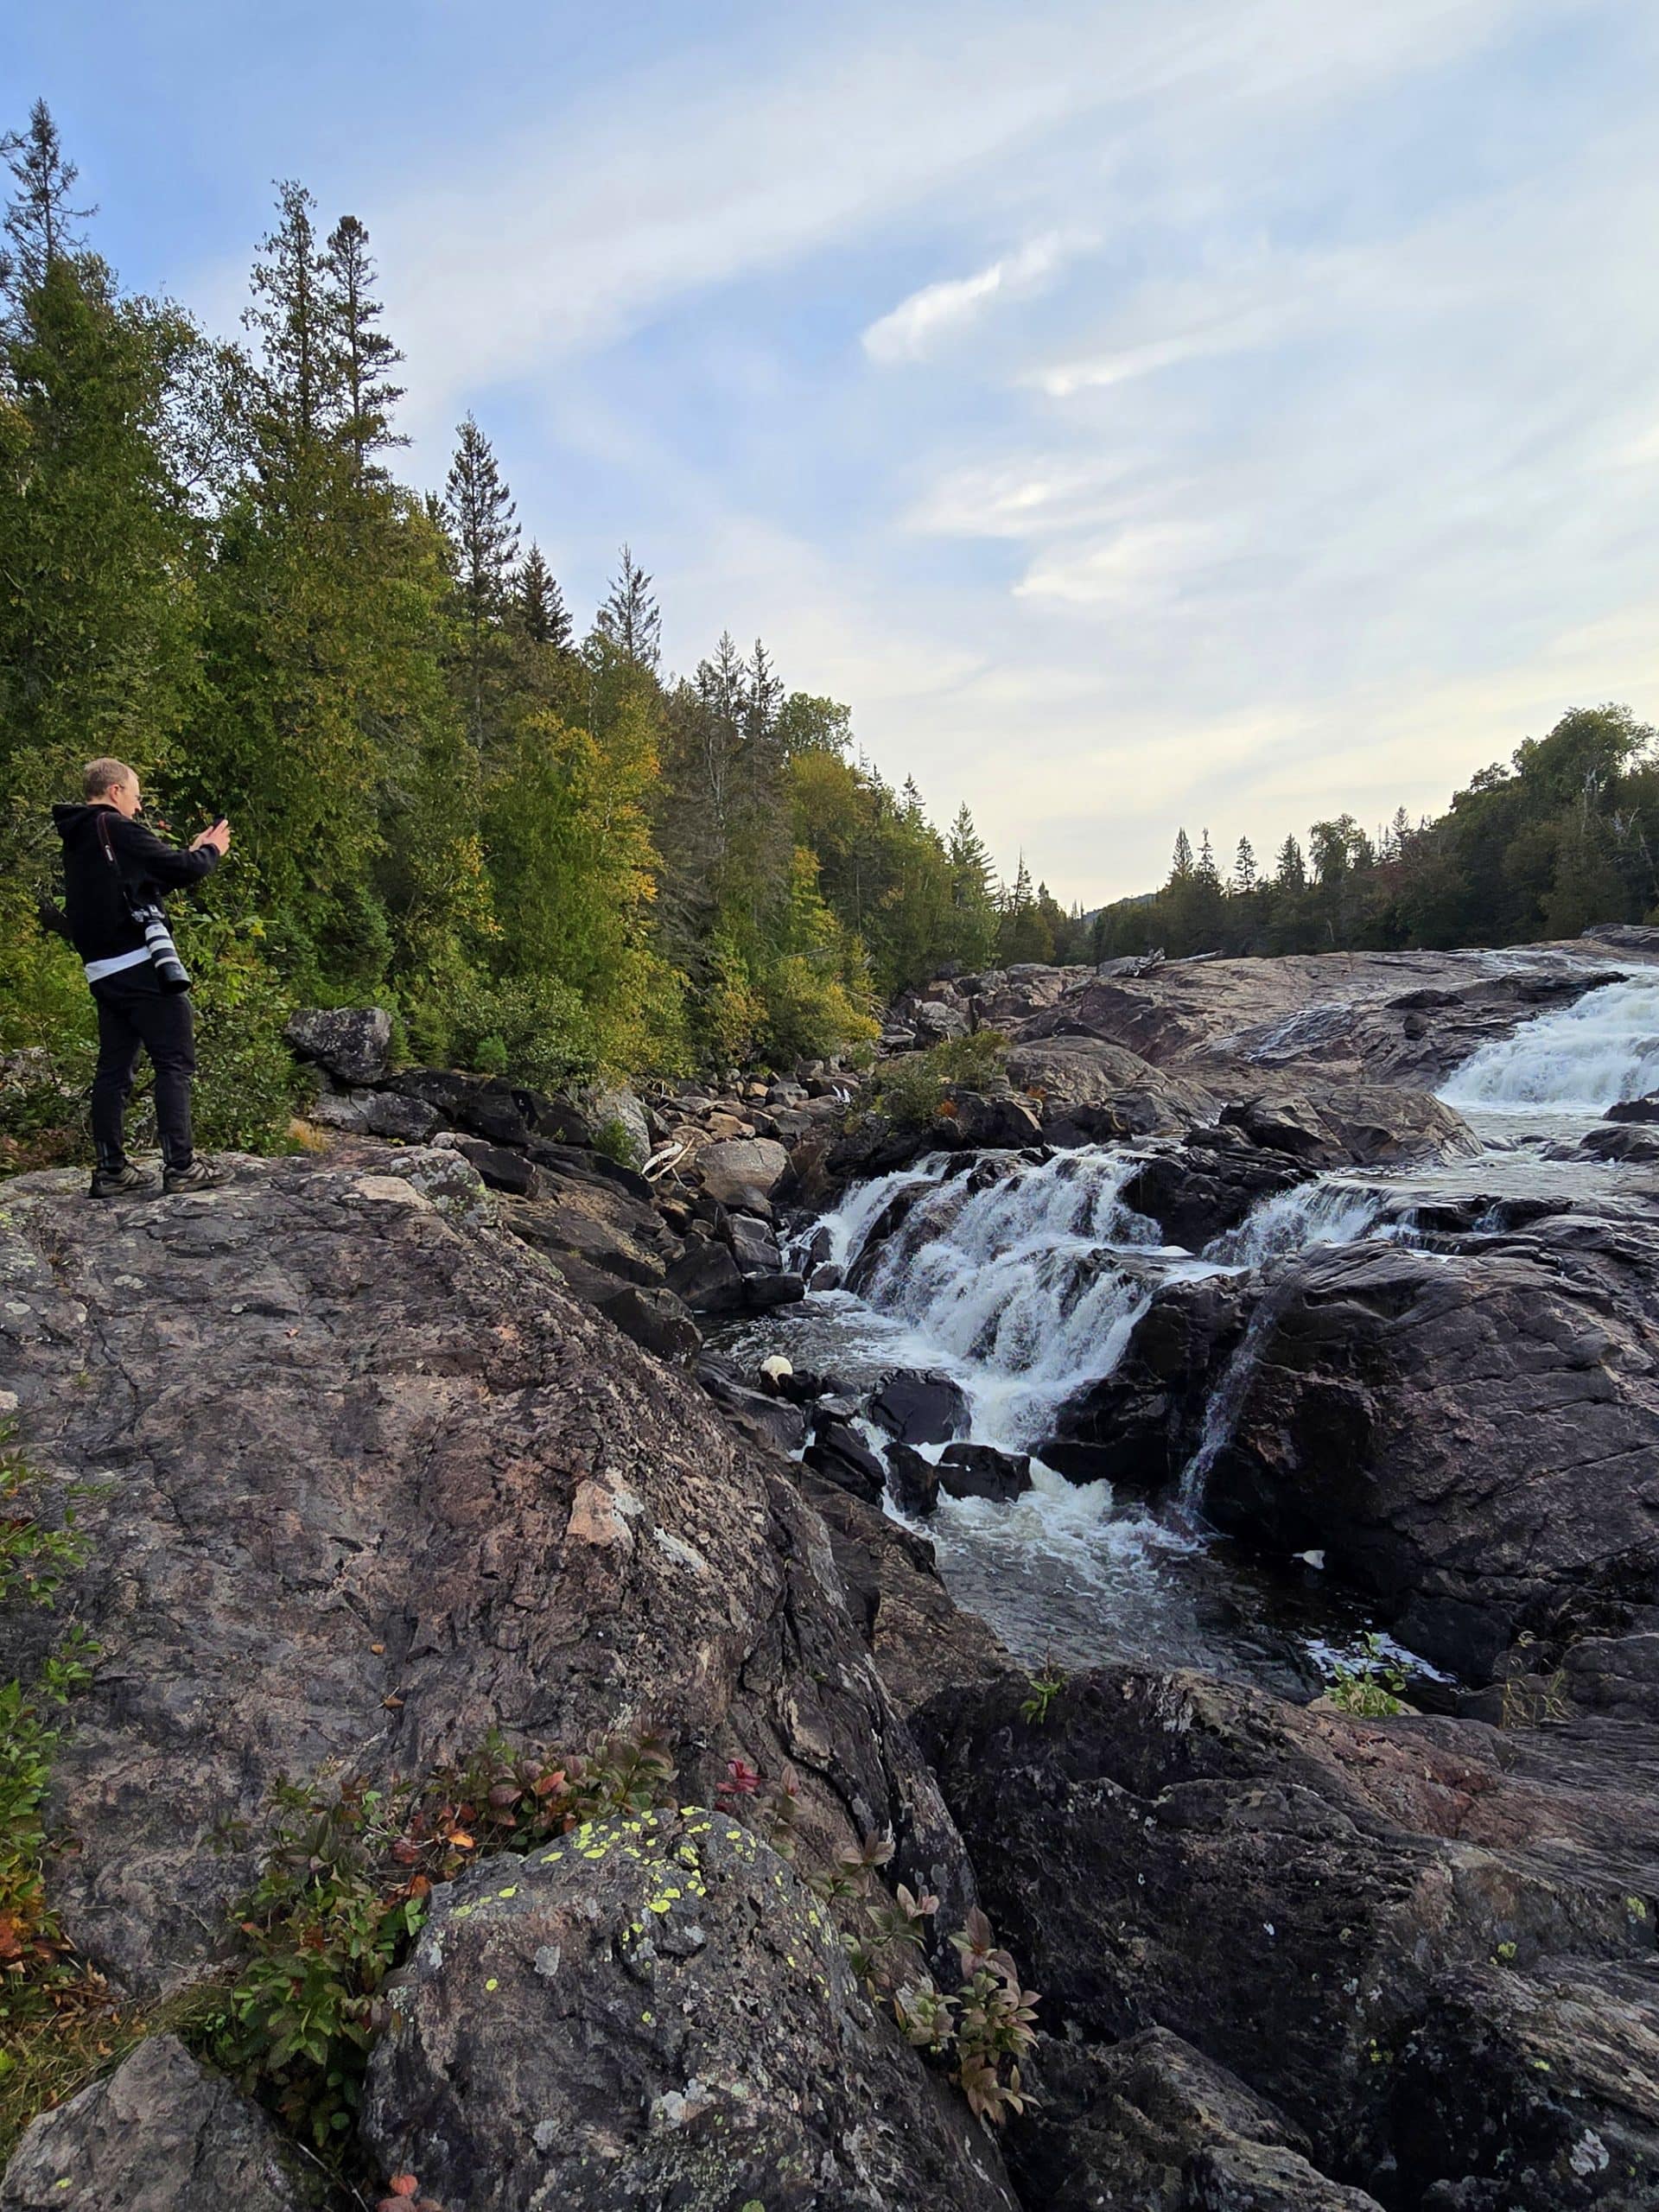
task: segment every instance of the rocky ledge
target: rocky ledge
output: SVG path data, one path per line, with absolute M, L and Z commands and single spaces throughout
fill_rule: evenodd
M 1646 2212 L 1659 2185 L 1654 1950 L 1659 1788 L 1652 1656 L 1636 1634 L 1575 1646 L 1603 1708 L 1562 1722 L 1521 1698 L 1507 1726 L 1303 1710 L 1198 1677 L 1104 1669 L 1044 1697 L 945 1597 L 925 1542 L 774 1444 L 575 1296 L 457 1147 L 379 1145 L 357 1135 L 350 1158 L 238 1163 L 217 1192 L 94 1209 L 64 1174 L 14 1180 L 0 1212 L 5 1402 L 35 1473 L 35 1511 L 76 1483 L 87 1551 L 48 1613 L 5 1614 L 0 1671 L 29 1683 L 67 1621 L 99 1646 L 55 1759 L 47 1889 L 68 1937 L 129 2011 L 223 1974 L 279 1777 L 334 1774 L 385 1787 L 464 1756 L 484 1738 L 570 1748 L 615 1730 L 658 1732 L 678 1777 L 666 1797 L 467 1866 L 438 1889 L 388 1988 L 348 2148 L 359 2177 L 448 2212 L 889 2212 L 914 2206 L 1054 2212 Z M 0 2205 L 298 2207 L 316 2174 L 241 2092 L 162 2035 L 34 2122 L 0 2186 Z M 1041 2000 L 1027 2110 L 986 2128 L 849 1956 L 817 1876 L 890 1832 L 889 1881 L 938 1896 L 940 1933 L 985 1904 Z M 792 1775 L 788 1834 L 722 1808 Z M 892 1433 L 919 1433 L 938 1413 L 924 1389 L 886 1402 Z M 928 1928 L 923 1953 L 950 1987 L 948 1948 Z

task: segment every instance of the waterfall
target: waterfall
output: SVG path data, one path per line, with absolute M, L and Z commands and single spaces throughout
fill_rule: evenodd
M 1482 1047 L 1452 1075 L 1439 1094 L 1447 1103 L 1462 1109 L 1598 1116 L 1620 1099 L 1642 1096 L 1659 1089 L 1659 969 L 1591 990 L 1568 1007 L 1543 1014 L 1524 1024 L 1509 1037 Z
M 1333 1179 L 1320 1179 L 1273 1195 L 1257 1204 L 1241 1226 L 1212 1241 L 1205 1249 L 1205 1258 L 1243 1267 L 1259 1266 L 1272 1258 L 1314 1245 L 1344 1245 L 1373 1233 L 1382 1212 L 1382 1200 L 1377 1193 Z
M 1039 1166 L 1014 1156 L 989 1163 L 991 1177 L 943 1177 L 940 1161 L 857 1192 L 830 1222 L 849 1268 L 865 1257 L 865 1243 L 894 1195 L 918 1183 L 931 1184 L 873 1254 L 861 1294 L 868 1306 L 903 1329 L 892 1348 L 913 1364 L 942 1367 L 960 1380 L 969 1395 L 976 1440 L 1028 1450 L 1048 1433 L 1055 1408 L 1084 1383 L 1111 1372 L 1161 1274 L 1174 1266 L 1205 1274 L 1211 1266 L 1185 1255 L 1166 1254 L 1161 1268 L 1147 1264 L 1163 1251 L 1157 1226 L 1123 1206 L 1118 1193 L 1140 1163 L 1135 1153 L 1096 1146 L 1058 1154 Z

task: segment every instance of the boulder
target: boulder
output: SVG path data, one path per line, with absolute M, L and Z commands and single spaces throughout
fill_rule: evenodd
M 1160 1282 L 1109 1375 L 1085 1385 L 1058 1410 L 1054 1431 L 1038 1451 L 1044 1464 L 1077 1483 L 1106 1479 L 1117 1489 L 1141 1495 L 1155 1494 L 1174 1484 L 1202 1440 L 1211 1396 L 1220 1387 L 1227 1357 L 1243 1334 L 1249 1294 L 1235 1277 L 1215 1275 Z
M 950 1003 L 934 1001 L 925 1001 L 915 1006 L 911 1020 L 918 1041 L 925 1046 L 967 1036 L 969 1029 L 969 1019 L 960 1007 Z
M 372 1084 L 386 1072 L 393 1029 L 389 1012 L 380 1007 L 302 1009 L 289 1016 L 283 1036 L 297 1055 L 322 1067 L 327 1073 L 348 1084 Z
M 938 1465 L 917 1449 L 895 1440 L 887 1449 L 888 1486 L 899 1511 L 915 1518 L 925 1517 L 936 1510 L 940 1485 Z
M 1510 1239 L 1481 1239 L 1472 1250 L 1433 1254 L 1396 1244 L 1312 1247 L 1279 1264 L 1251 1326 L 1249 1363 L 1229 1381 L 1230 1418 L 1205 1482 L 1201 1509 L 1219 1529 L 1283 1553 L 1322 1548 L 1330 1573 L 1376 1595 L 1409 1647 L 1467 1676 L 1486 1680 L 1498 1654 L 1523 1630 L 1558 1648 L 1569 1636 L 1618 1630 L 1633 1606 L 1659 1599 L 1659 1262 L 1649 1227 L 1560 1217 Z
M 783 1858 L 726 1814 L 687 1808 L 583 1827 L 524 1859 L 473 1869 L 437 1901 L 371 2066 L 363 2114 L 364 2135 L 385 2171 L 409 2170 L 448 2212 L 492 2212 L 555 2202 L 566 2212 L 614 2212 L 619 2206 L 816 2207 L 849 2212 L 925 2204 L 946 2212 L 1015 2212 L 996 2150 L 957 2097 L 874 2009 L 855 1979 L 833 1923 Z
M 804 1454 L 805 1464 L 823 1477 L 872 1504 L 880 1504 L 887 1484 L 884 1465 L 849 1419 L 836 1415 L 825 1417 L 821 1413 Z
M 1082 1036 L 1058 1035 L 1022 1042 L 1010 1050 L 1005 1065 L 1010 1082 L 1039 1101 L 1044 1135 L 1055 1142 L 1091 1142 L 1136 1136 L 1177 1134 L 1193 1124 L 1215 1122 L 1219 1103 L 1199 1083 L 1160 1070 L 1133 1051 L 1103 1039 Z
M 524 1146 L 537 1132 L 536 1122 L 543 1105 L 551 1105 L 533 1093 L 515 1091 L 495 1078 L 470 1076 L 447 1070 L 404 1070 L 390 1078 L 386 1087 L 400 1096 L 419 1099 L 436 1110 L 444 1122 L 493 1145 L 510 1147 Z
M 256 2105 L 194 2060 L 174 2035 L 153 2034 L 109 2075 L 30 2123 L 0 2181 L 0 2212 L 297 2212 L 318 2202 L 314 2183 L 302 2180 L 300 2161 Z
M 1659 2199 L 1659 2005 L 1654 1980 L 1659 1733 L 1607 1721 L 1503 1732 L 1472 1721 L 1409 1716 L 1369 1721 L 1205 1679 L 1122 1667 L 1073 1676 L 1038 1726 L 1022 1715 L 1027 1680 L 942 1693 L 918 1721 L 978 1870 L 988 1911 L 1044 1999 L 1044 2018 L 1083 2044 L 1123 2042 L 1156 2029 L 1190 2045 L 1289 2123 L 1278 2140 L 1249 2119 L 1228 2132 L 1304 2156 L 1329 2183 L 1433 2212 L 1643 2212 Z M 1192 2203 L 1343 2205 L 1341 2195 L 1226 2195 L 1225 2187 L 1291 2185 L 1284 2164 L 1200 2152 L 1182 2120 Z M 1146 2092 L 1119 2084 L 1114 2133 L 1138 2132 Z M 1093 2202 L 1160 2205 L 1153 2189 Z
M 891 1372 L 884 1380 L 869 1405 L 872 1420 L 904 1444 L 913 1446 L 947 1441 L 966 1424 L 969 1403 L 964 1389 L 949 1376 L 938 1370 Z
M 1620 1101 L 1609 1107 L 1604 1118 L 1611 1122 L 1640 1123 L 1659 1122 L 1659 1092 L 1636 1098 Z
M 637 1094 L 625 1086 L 596 1086 L 581 1095 L 580 1106 L 595 1141 L 608 1133 L 620 1132 L 620 1146 L 626 1147 L 628 1163 L 637 1168 L 644 1166 L 652 1150 L 652 1133 L 646 1112 Z
M 1123 2212 L 1382 2212 L 1376 2198 L 1322 2176 L 1307 2159 L 1307 2137 L 1274 2106 L 1175 2034 L 1151 2026 L 1112 2046 L 1046 2040 L 1035 2069 L 1043 2101 L 1011 2143 L 1014 2177 L 1023 2201 L 1052 2212 L 1099 2212 L 1102 2207 L 1123 2208 Z
M 985 1444 L 958 1442 L 948 1446 L 941 1456 L 938 1471 L 939 1489 L 957 1498 L 979 1498 L 998 1503 L 1010 1503 L 1031 1486 L 1031 1462 L 1027 1454 L 1004 1451 Z
M 767 1198 L 781 1181 L 790 1162 L 785 1148 L 773 1140 L 760 1138 L 734 1138 L 709 1144 L 696 1155 L 696 1166 L 704 1192 L 717 1203 L 739 1206 L 751 1192 Z
M 80 1954 L 136 1997 L 171 1990 L 202 1972 L 259 1860 L 273 1783 L 334 1763 L 378 1783 L 467 1755 L 492 1728 L 577 1750 L 609 1729 L 660 1728 L 678 1749 L 688 1795 L 709 1792 L 735 1754 L 774 1776 L 791 1759 L 802 1770 L 806 1851 L 893 1825 L 918 1868 L 949 1867 L 960 1854 L 934 1788 L 890 1707 L 843 1600 L 823 1529 L 782 1463 L 736 1434 L 692 1380 L 652 1361 L 562 1287 L 539 1255 L 470 1211 L 478 1179 L 454 1154 L 384 1149 L 378 1172 L 293 1160 L 237 1162 L 225 1187 L 121 1210 L 88 1208 L 78 1173 L 14 1178 L 0 1219 L 0 1358 L 22 1442 L 45 1483 L 98 1478 L 79 1510 L 88 1556 L 60 1592 L 58 1618 L 79 1621 L 101 1648 L 96 1676 L 54 1762 L 54 1817 L 79 1847 L 51 1860 L 48 1891 Z M 33 1678 L 57 1630 L 52 1614 L 10 1607 L 0 1618 L 0 1677 Z M 246 1823 L 246 1847 L 223 1847 L 234 1822 Z
M 766 1224 L 754 1217 L 741 1213 L 730 1216 L 726 1225 L 728 1240 L 741 1272 L 747 1276 L 780 1273 L 784 1263 L 776 1236 Z

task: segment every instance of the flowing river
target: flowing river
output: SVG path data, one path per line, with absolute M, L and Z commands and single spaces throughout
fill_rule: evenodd
M 839 1267 L 849 1284 L 739 1331 L 730 1348 L 750 1363 L 775 1351 L 857 1395 L 895 1369 L 943 1370 L 962 1385 L 970 1409 L 966 1440 L 1030 1454 L 1052 1433 L 1055 1413 L 1085 1385 L 1111 1373 L 1159 1286 L 1173 1279 L 1264 1268 L 1307 1247 L 1383 1237 L 1416 1241 L 1416 1210 L 1430 1203 L 1525 1196 L 1582 1204 L 1627 1184 L 1631 1171 L 1589 1160 L 1554 1158 L 1616 1101 L 1659 1090 L 1659 972 L 1597 988 L 1473 1055 L 1441 1089 L 1484 1142 L 1479 1157 L 1394 1173 L 1344 1171 L 1266 1199 L 1241 1226 L 1197 1253 L 1171 1246 L 1120 1198 L 1141 1154 L 1127 1143 L 1038 1154 L 938 1155 L 856 1188 L 799 1239 L 799 1252 Z M 1362 1605 L 1326 1585 L 1317 1556 L 1266 1566 L 1206 1531 L 1202 1516 L 1204 1475 L 1239 1399 L 1254 1346 L 1249 1332 L 1209 1402 L 1205 1434 L 1169 1514 L 1116 1500 L 1108 1483 L 1073 1484 L 1034 1459 L 1031 1490 L 1013 1503 L 944 1498 L 925 1525 L 947 1585 L 1026 1662 L 1083 1665 L 1114 1656 L 1247 1674 L 1283 1687 L 1310 1685 L 1370 1626 Z M 868 1424 L 863 1433 L 880 1452 L 887 1439 Z

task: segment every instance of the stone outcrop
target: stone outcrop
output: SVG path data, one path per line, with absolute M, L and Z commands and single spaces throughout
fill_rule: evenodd
M 308 2173 L 260 2110 L 226 2082 L 197 2065 L 174 2036 L 158 2033 L 143 2043 L 110 2075 L 32 2122 L 0 2180 L 0 2212 L 301 2212 L 321 2202 L 315 2167 Z
M 1630 1607 L 1659 1600 L 1659 1294 L 1650 1228 L 1562 1216 L 1471 1250 L 1427 1253 L 1394 1244 L 1312 1249 L 1282 1262 L 1264 1289 L 1230 1378 L 1211 1368 L 1210 1387 L 1229 1393 L 1227 1431 L 1204 1482 L 1203 1510 L 1217 1526 L 1284 1553 L 1323 1548 L 1330 1571 L 1379 1599 L 1412 1648 L 1478 1679 L 1519 1631 L 1554 1641 L 1624 1624 Z
M 1178 2164 L 1187 2195 L 1157 2195 L 1150 2175 L 1112 2195 L 1065 2196 L 1065 2168 L 1029 2152 L 1042 2203 L 1367 2205 L 1413 2212 L 1643 2212 L 1659 2198 L 1659 2011 L 1653 1999 L 1659 1736 L 1618 1723 L 1503 1732 L 1471 1721 L 1412 1718 L 1367 1722 L 1192 1675 L 1116 1668 L 1073 1678 L 1037 1726 L 1021 1716 L 1025 1681 L 944 1693 L 922 1719 L 945 1792 L 977 1863 L 989 1911 L 1045 1993 L 1045 2022 L 1072 2046 L 1123 2041 L 1105 2095 L 1061 2075 L 1055 2108 L 1076 2115 L 1065 2152 L 1113 2179 L 1126 2138 L 1155 2172 Z M 1177 2037 L 1240 2085 L 1233 2108 L 1161 2039 Z M 1215 2113 L 1207 2146 L 1193 2142 L 1193 2105 Z M 1284 2193 L 1217 2195 L 1230 2166 L 1236 2183 Z M 1280 2154 L 1240 2160 L 1240 2139 Z M 1325 2194 L 1294 2162 L 1306 2158 L 1326 2181 Z
M 820 1847 L 893 1826 L 918 1880 L 960 1892 L 965 1878 L 956 1836 L 849 1615 L 826 1535 L 780 1460 L 726 1427 L 696 1384 L 649 1359 L 569 1291 L 522 1241 L 487 1224 L 479 1180 L 453 1153 L 383 1151 L 378 1171 L 294 1160 L 238 1163 L 223 1190 L 116 1208 L 89 1206 L 71 1173 L 14 1179 L 0 1221 L 0 1362 L 32 1462 L 47 1479 L 97 1479 L 81 1512 L 90 1555 L 60 1599 L 102 1647 L 97 1675 L 56 1765 L 56 1813 L 79 1847 L 54 1862 L 52 1891 L 74 1942 L 121 1986 L 141 1994 L 172 1987 L 202 1969 L 257 1853 L 219 1849 L 226 1821 L 263 1834 L 270 1784 L 335 1760 L 374 1779 L 419 1774 L 477 1744 L 489 1728 L 575 1749 L 609 1729 L 658 1726 L 674 1741 L 689 1794 L 709 1795 L 732 1756 L 774 1776 L 792 1761 Z M 23 1612 L 0 1623 L 0 1675 L 30 1673 L 53 1631 L 51 1616 Z
M 291 1015 L 283 1032 L 289 1045 L 303 1058 L 317 1065 L 329 1076 L 346 1084 L 372 1085 L 386 1072 L 393 1033 L 391 1016 L 383 1007 L 304 1009 Z
M 898 2205 L 938 2205 L 943 2212 L 1014 2212 L 996 2150 L 859 1988 L 832 1921 L 781 1857 L 723 1814 L 691 1809 L 582 1827 L 505 1872 L 499 1863 L 478 1869 L 447 1889 L 419 1941 L 371 2066 L 364 2133 L 386 2170 L 409 2170 L 448 2212 L 492 2212 L 552 2202 L 571 2212 L 612 2212 L 618 2206 L 822 2207 L 824 2212 L 885 2212 Z

